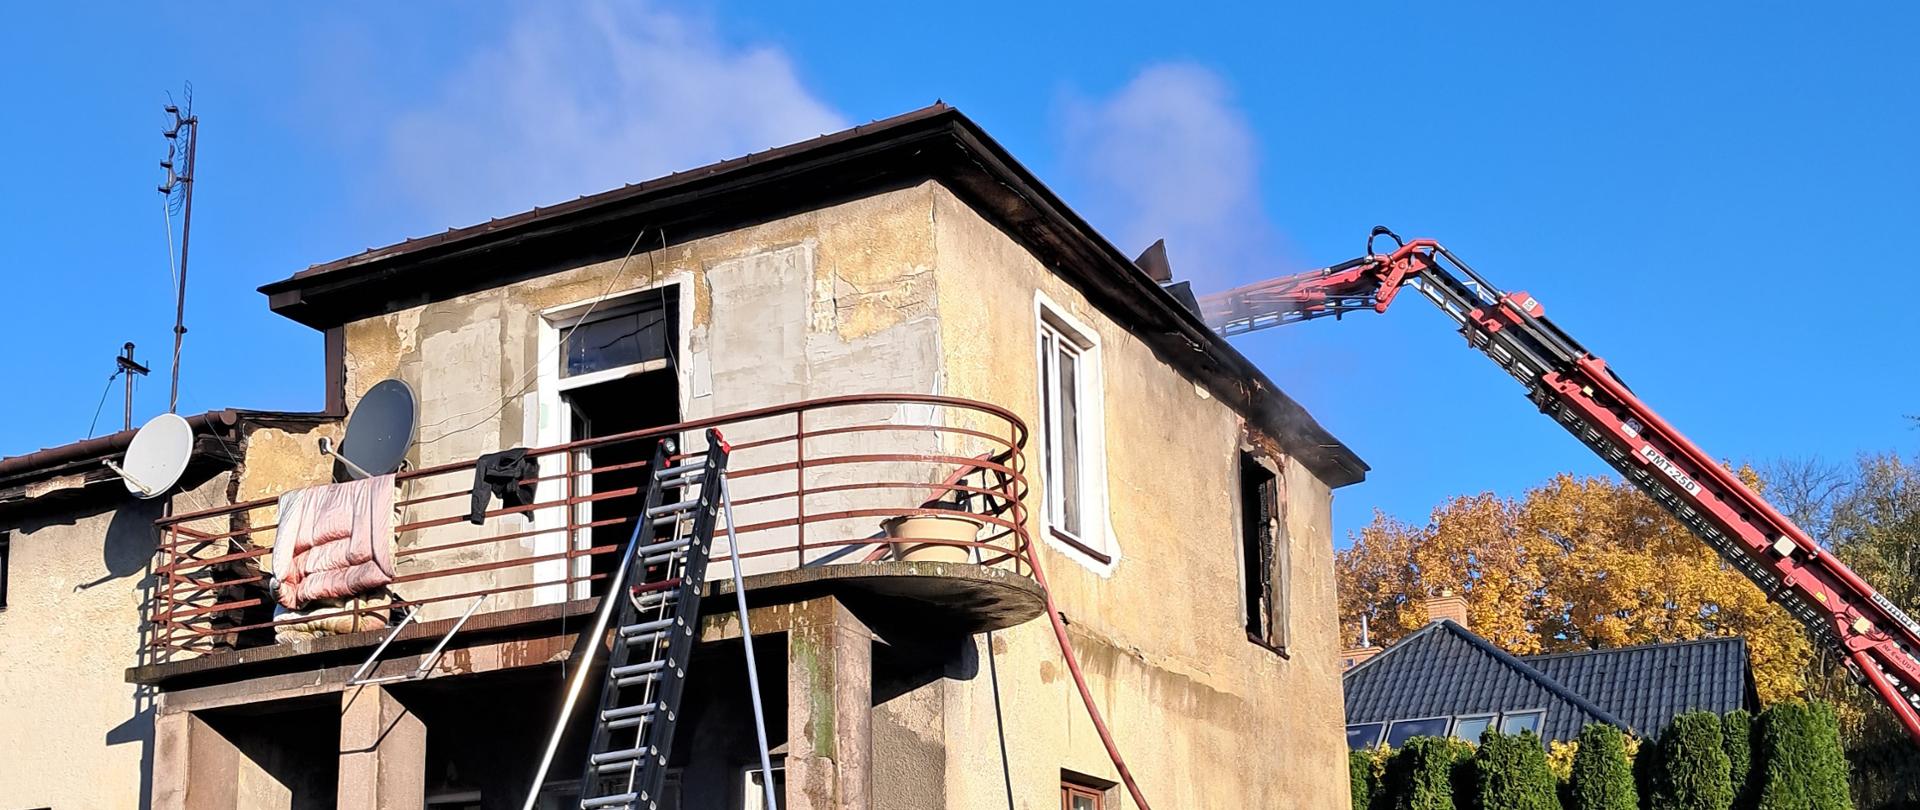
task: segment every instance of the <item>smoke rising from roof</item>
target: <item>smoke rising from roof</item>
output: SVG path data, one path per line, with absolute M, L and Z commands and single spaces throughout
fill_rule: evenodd
M 1259 198 L 1257 142 L 1247 116 L 1238 108 L 1228 83 L 1214 71 L 1192 63 L 1162 63 L 1148 66 L 1118 90 L 1105 98 L 1070 97 L 1062 104 L 1065 136 L 1064 164 L 1080 195 L 1073 203 L 1131 255 L 1164 237 L 1176 280 L 1193 280 L 1196 293 L 1210 292 L 1266 276 L 1288 264 L 1276 260 L 1280 242 Z

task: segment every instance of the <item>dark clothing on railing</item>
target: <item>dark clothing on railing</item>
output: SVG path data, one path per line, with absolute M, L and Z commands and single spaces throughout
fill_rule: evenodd
M 492 496 L 500 498 L 504 507 L 508 508 L 528 505 L 535 502 L 535 486 L 524 481 L 538 476 L 538 461 L 528 457 L 528 448 L 515 448 L 509 450 L 483 455 L 476 460 L 469 518 L 469 522 L 479 525 L 484 523 L 486 512 Z

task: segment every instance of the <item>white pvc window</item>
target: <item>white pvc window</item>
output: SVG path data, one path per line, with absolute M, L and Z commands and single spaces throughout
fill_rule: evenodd
M 1044 319 L 1040 327 L 1040 371 L 1042 379 L 1042 405 L 1045 435 L 1042 443 L 1047 473 L 1047 516 L 1051 528 L 1076 540 L 1085 536 L 1087 490 L 1083 452 L 1087 445 L 1083 412 L 1086 401 L 1084 350 L 1077 340 Z

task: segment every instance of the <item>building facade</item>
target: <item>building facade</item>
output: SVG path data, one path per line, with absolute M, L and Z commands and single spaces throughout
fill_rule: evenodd
M 1366 467 L 1164 287 L 1164 265 L 1145 270 L 1105 241 L 961 113 L 938 106 L 822 138 L 316 266 L 263 288 L 273 309 L 326 335 L 327 419 L 236 444 L 234 468 L 176 495 L 171 510 L 108 520 L 160 545 L 148 576 L 121 575 L 92 624 L 115 635 L 75 677 L 99 686 L 99 716 L 58 750 L 86 757 L 108 719 L 146 717 L 89 790 L 33 773 L 0 775 L 0 800 L 25 806 L 519 808 L 592 610 L 628 532 L 645 459 L 663 439 L 695 452 L 707 427 L 729 440 L 740 548 L 719 551 L 690 680 L 667 805 L 757 808 L 743 644 L 756 650 L 786 808 L 1131 807 L 1082 702 L 1045 607 L 1051 598 L 1092 695 L 1144 793 L 1161 807 L 1344 807 L 1345 791 L 1329 511 L 1331 489 L 1360 480 Z M 399 480 L 394 579 L 387 593 L 351 608 L 381 626 L 416 617 L 368 667 L 383 628 L 294 635 L 267 595 L 279 492 L 328 481 L 329 462 L 313 448 L 377 381 L 404 380 L 419 397 L 418 432 Z M 475 458 L 523 447 L 538 466 L 532 505 L 485 505 L 478 526 L 468 520 Z M 0 615 L 0 649 L 64 650 L 69 641 L 10 609 Z M 900 519 L 957 519 L 972 527 L 960 544 L 916 543 Z M 570 807 L 582 741 L 569 740 L 541 806 Z M 745 576 L 753 632 L 743 641 L 726 578 L 736 560 Z M 55 720 L 6 689 L 0 715 L 39 730 Z M 99 553 L 99 526 L 73 522 L 65 553 Z M 37 551 L 12 561 L 16 583 L 44 560 Z

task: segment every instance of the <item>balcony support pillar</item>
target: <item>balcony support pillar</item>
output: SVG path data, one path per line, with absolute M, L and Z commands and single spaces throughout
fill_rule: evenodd
M 787 807 L 793 810 L 866 810 L 870 807 L 872 684 L 872 632 L 836 598 L 824 596 L 798 605 L 788 635 L 788 672 L 787 691 L 789 752 L 786 759 Z
M 341 701 L 337 806 L 341 810 L 425 810 L 427 731 L 421 719 L 385 689 L 377 685 L 349 688 L 343 692 Z
M 156 810 L 239 810 L 238 786 L 242 754 L 236 745 L 196 714 L 186 711 L 156 712 L 154 719 L 155 754 L 151 775 L 152 807 Z

